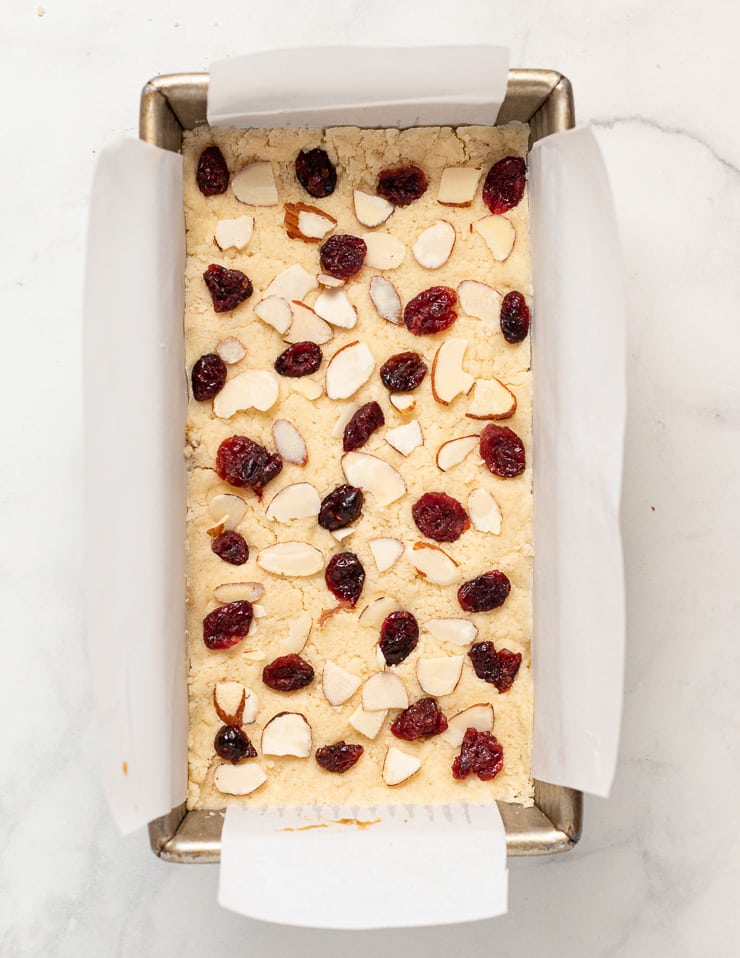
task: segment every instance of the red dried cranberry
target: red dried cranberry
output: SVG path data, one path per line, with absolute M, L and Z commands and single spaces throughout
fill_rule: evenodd
M 279 455 L 270 453 L 262 446 L 245 436 L 233 436 L 221 442 L 218 451 L 216 461 L 216 469 L 220 478 L 232 485 L 238 487 L 250 486 L 260 498 L 265 487 L 282 469 L 282 460 Z
M 488 423 L 482 431 L 480 441 L 480 454 L 489 470 L 495 475 L 502 478 L 511 478 L 520 475 L 526 467 L 525 449 L 522 441 L 518 435 L 510 428 Z
M 362 592 L 365 579 L 365 570 L 357 556 L 349 552 L 336 554 L 329 562 L 325 571 L 325 583 L 335 597 L 354 608 Z
M 461 747 L 460 754 L 453 760 L 452 771 L 453 777 L 458 780 L 466 778 L 471 772 L 476 774 L 480 780 L 487 781 L 492 779 L 503 769 L 503 748 L 496 738 L 489 732 L 477 730 L 471 727 L 466 730 Z
M 391 356 L 383 365 L 380 370 L 380 378 L 387 389 L 397 392 L 408 392 L 417 388 L 425 378 L 428 368 L 420 355 L 414 352 L 408 351 Z
M 226 531 L 212 540 L 212 551 L 224 561 L 233 565 L 243 565 L 248 560 L 249 554 L 249 550 L 246 542 L 244 538 L 239 532 L 233 531 Z
M 320 347 L 311 341 L 304 341 L 290 346 L 275 360 L 274 369 L 282 376 L 294 378 L 305 376 L 314 372 L 320 367 L 323 357 Z
M 320 767 L 330 772 L 342 774 L 354 766 L 364 752 L 363 746 L 358 744 L 347 744 L 343 740 L 334 744 L 318 748 L 315 753 L 316 760 Z
M 437 701 L 433 698 L 429 697 L 419 700 L 399 714 L 391 726 L 391 731 L 396 737 L 408 741 L 413 741 L 423 737 L 429 737 L 439 734 L 447 729 L 448 725 L 447 719 L 439 709 Z
M 204 401 L 214 398 L 221 390 L 226 382 L 227 372 L 226 366 L 222 359 L 215 353 L 209 353 L 200 357 L 193 366 L 191 377 L 193 396 L 198 401 Z
M 216 264 L 211 264 L 204 273 L 203 277 L 212 299 L 214 311 L 218 313 L 231 311 L 251 296 L 253 291 L 252 283 L 243 271 L 232 269 L 228 269 Z
M 343 437 L 343 448 L 346 453 L 363 446 L 373 432 L 385 424 L 384 415 L 380 406 L 376 401 L 371 401 L 360 407 L 353 415 L 345 427 Z
M 438 333 L 450 327 L 457 320 L 457 314 L 454 309 L 457 303 L 457 295 L 454 289 L 443 286 L 436 286 L 421 292 L 408 303 L 404 310 L 404 322 L 409 331 L 416 335 L 424 335 Z
M 418 167 L 414 165 L 385 169 L 379 174 L 377 188 L 378 194 L 397 206 L 405 206 L 418 199 L 424 194 L 428 186 L 428 181 L 424 172 Z
M 415 522 L 422 534 L 439 542 L 455 542 L 470 526 L 470 522 L 466 512 L 457 500 L 442 492 L 431 492 L 423 495 L 412 507 L 412 515 Z
M 221 727 L 215 736 L 214 748 L 218 756 L 229 762 L 235 764 L 247 758 L 253 758 L 257 756 L 257 752 L 245 732 L 239 726 L 227 725 Z
M 262 676 L 264 684 L 277 691 L 289 692 L 304 688 L 314 680 L 314 668 L 297 654 L 291 654 L 279 657 L 264 667 Z
M 219 147 L 214 145 L 205 148 L 200 155 L 197 169 L 196 178 L 199 189 L 204 196 L 223 194 L 227 189 L 229 181 L 229 171 L 224 157 Z
M 320 249 L 320 260 L 323 271 L 336 278 L 347 279 L 359 272 L 363 264 L 367 251 L 366 243 L 360 238 L 352 235 L 342 234 L 335 234 L 328 238 Z
M 488 641 L 473 645 L 468 654 L 478 677 L 495 686 L 499 692 L 503 693 L 510 689 L 519 670 L 522 658 L 521 653 L 514 653 L 507 649 L 496 651 L 492 642 Z
M 206 647 L 212 650 L 221 650 L 230 648 L 242 640 L 247 633 L 252 622 L 253 612 L 251 603 L 245 600 L 238 600 L 215 609 L 203 619 L 203 637 Z
M 312 197 L 321 198 L 331 195 L 335 190 L 337 179 L 337 172 L 326 151 L 320 148 L 315 148 L 307 151 L 301 150 L 295 161 L 295 171 L 297 179 L 304 188 Z
M 520 201 L 523 195 L 526 183 L 526 166 L 524 161 L 521 157 L 509 156 L 499 161 L 491 167 L 484 182 L 482 199 L 493 214 L 501 214 L 516 206 Z
M 413 615 L 406 611 L 398 611 L 388 615 L 382 623 L 380 634 L 379 646 L 387 665 L 394 666 L 400 664 L 408 657 L 418 644 L 419 630 L 417 621 Z
M 501 606 L 507 598 L 511 588 L 510 581 L 504 573 L 494 569 L 464 583 L 459 587 L 457 595 L 460 606 L 464 611 L 471 612 L 489 611 Z
M 521 342 L 527 337 L 530 323 L 530 311 L 523 294 L 517 291 L 511 291 L 503 299 L 500 312 L 500 326 L 505 340 L 512 345 Z
M 364 500 L 363 492 L 358 488 L 348 485 L 341 485 L 328 494 L 322 501 L 318 517 L 318 522 L 321 527 L 329 531 L 333 531 L 346 527 L 359 517 Z

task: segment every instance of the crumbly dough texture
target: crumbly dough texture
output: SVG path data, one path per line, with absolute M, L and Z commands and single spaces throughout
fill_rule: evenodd
M 420 337 L 380 319 L 369 297 L 369 282 L 379 271 L 365 267 L 344 287 L 360 318 L 352 330 L 335 329 L 320 370 L 309 378 L 323 385 L 327 361 L 341 346 L 359 339 L 370 347 L 377 369 L 349 403 L 380 402 L 387 423 L 361 449 L 391 463 L 405 479 L 408 493 L 387 508 L 378 508 L 368 494 L 355 532 L 340 544 L 312 518 L 284 524 L 268 521 L 264 511 L 274 495 L 290 483 L 309 481 L 322 497 L 345 480 L 341 468 L 342 442 L 331 433 L 346 404 L 325 397 L 310 401 L 294 390 L 295 380 L 280 377 L 280 399 L 269 412 L 240 412 L 226 422 L 214 417 L 210 402 L 189 401 L 186 450 L 189 473 L 187 521 L 190 727 L 188 808 L 216 809 L 226 805 L 387 804 L 508 801 L 532 805 L 533 787 L 530 771 L 533 707 L 530 653 L 532 545 L 530 338 L 515 346 L 505 343 L 498 326 L 458 313 L 457 322 L 445 333 Z M 286 237 L 283 203 L 301 201 L 321 208 L 337 218 L 336 233 L 370 233 L 354 216 L 353 189 L 374 193 L 379 170 L 413 162 L 425 170 L 430 186 L 421 199 L 395 211 L 376 231 L 389 231 L 408 247 L 403 264 L 383 273 L 396 287 L 404 304 L 423 289 L 478 279 L 504 293 L 515 288 L 531 296 L 527 195 L 506 215 L 516 228 L 515 246 L 507 261 L 498 263 L 472 224 L 489 213 L 480 196 L 489 166 L 506 155 L 527 155 L 528 126 L 513 124 L 503 127 L 432 128 L 363 130 L 352 127 L 326 129 L 198 130 L 184 134 L 184 170 L 187 246 L 185 326 L 187 369 L 225 337 L 236 336 L 247 348 L 245 359 L 229 368 L 229 377 L 248 368 L 272 370 L 275 359 L 286 347 L 281 336 L 252 310 L 275 275 L 295 262 L 318 274 L 320 245 Z M 424 696 L 414 672 L 418 658 L 465 654 L 462 678 L 454 692 L 438 700 L 448 718 L 471 704 L 491 702 L 495 712 L 494 733 L 504 747 L 504 768 L 492 781 L 454 780 L 450 768 L 457 751 L 437 737 L 406 743 L 390 734 L 393 710 L 373 742 L 354 730 L 348 721 L 361 699 L 361 688 L 342 707 L 331 707 L 322 694 L 321 671 L 326 658 L 364 679 L 378 671 L 377 630 L 358 624 L 358 613 L 377 596 L 391 596 L 416 616 L 421 630 L 418 648 L 394 671 L 404 680 L 411 703 Z M 432 398 L 431 369 L 435 351 L 447 335 L 469 340 L 464 368 L 475 377 L 496 377 L 509 386 L 517 398 L 516 414 L 505 422 L 525 441 L 528 467 L 520 477 L 504 480 L 491 475 L 475 449 L 462 464 L 443 474 L 435 464 L 436 449 L 446 440 L 480 432 L 486 423 L 466 418 L 467 398 L 459 397 L 447 408 Z M 420 579 L 407 558 L 413 542 L 425 541 L 412 520 L 411 506 L 426 491 L 445 491 L 467 507 L 468 494 L 477 486 L 492 491 L 504 514 L 500 536 L 468 529 L 457 542 L 439 544 L 459 565 L 459 582 L 445 588 Z M 475 675 L 465 648 L 438 642 L 423 627 L 428 618 L 463 616 L 456 597 L 458 584 L 491 569 L 501 569 L 511 580 L 511 593 L 501 609 L 469 616 L 479 629 L 478 638 L 523 654 L 522 665 L 511 690 L 502 694 Z M 223 795 L 214 787 L 214 737 L 221 724 L 213 705 L 214 685 L 226 679 L 240 682 L 259 696 L 257 721 L 245 727 L 269 781 L 245 798 Z M 310 459 L 304 467 L 285 463 L 280 475 L 267 486 L 262 503 L 249 489 L 231 489 L 214 471 L 219 442 L 234 434 L 246 435 L 275 451 L 271 430 L 275 418 L 290 419 L 306 440 Z M 367 572 L 364 590 L 355 610 L 340 611 L 319 627 L 319 615 L 336 604 L 321 574 L 289 580 L 263 572 L 255 562 L 259 550 L 284 539 L 311 542 L 328 560 L 339 551 L 355 551 Z M 322 770 L 315 760 L 261 755 L 261 730 L 272 715 L 285 710 L 303 713 L 311 724 L 314 749 L 341 740 L 363 744 L 366 753 L 348 773 L 339 775 Z M 207 199 L 197 189 L 195 171 L 201 150 L 214 142 L 221 148 L 232 175 L 254 159 L 271 161 L 280 200 L 276 207 L 251 207 L 238 202 L 231 191 Z M 222 582 L 260 581 L 266 587 L 254 633 L 228 651 L 208 651 L 202 640 L 202 618 L 218 605 L 212 591 Z M 273 691 L 262 683 L 262 668 L 280 654 L 279 645 L 297 611 L 306 609 L 315 621 L 302 654 L 317 674 L 309 688 L 287 694 Z M 250 546 L 249 562 L 239 568 L 225 563 L 211 551 L 209 502 L 215 494 L 241 494 L 249 506 L 239 528 Z M 422 354 L 430 371 L 415 394 L 416 406 L 410 415 L 395 411 L 376 371 L 389 356 L 408 349 Z M 202 274 L 211 262 L 244 271 L 255 285 L 252 297 L 229 314 L 215 314 Z M 324 200 L 309 197 L 294 176 L 296 153 L 318 146 L 325 148 L 338 170 L 337 190 Z M 443 218 L 454 226 L 457 240 L 448 262 L 438 270 L 422 269 L 410 251 L 419 232 Z M 436 199 L 442 170 L 449 166 L 479 166 L 483 172 L 471 207 L 441 206 Z M 254 235 L 245 250 L 219 250 L 213 238 L 218 219 L 255 215 Z M 421 771 L 401 785 L 389 788 L 380 777 L 385 753 L 391 744 L 422 759 Z M 412 419 L 419 420 L 425 443 L 406 458 L 385 443 L 384 432 Z M 367 542 L 378 536 L 400 537 L 407 551 L 389 571 L 379 574 Z M 304 297 L 310 306 L 321 289 Z

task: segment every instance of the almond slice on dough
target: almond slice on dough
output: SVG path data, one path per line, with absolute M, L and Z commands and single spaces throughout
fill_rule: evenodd
M 213 412 L 218 418 L 229 419 L 238 412 L 253 409 L 268 411 L 278 399 L 279 389 L 277 377 L 271 372 L 264 370 L 247 370 L 228 380 L 222 389 L 213 399 Z
M 237 200 L 241 203 L 258 206 L 270 206 L 278 204 L 278 195 L 272 165 L 269 161 L 258 161 L 249 164 L 233 176 L 231 184 L 232 191 Z
M 477 221 L 474 225 L 475 230 L 482 236 L 493 255 L 494 259 L 501 262 L 506 260 L 512 251 L 516 235 L 515 228 L 507 217 L 500 215 L 491 215 Z
M 285 207 L 284 225 L 289 238 L 303 240 L 304 242 L 317 243 L 329 232 L 333 229 L 337 222 L 335 218 L 317 207 L 298 202 L 294 204 L 286 202 Z
M 315 574 L 323 569 L 324 564 L 323 555 L 319 550 L 305 542 L 293 541 L 276 543 L 264 549 L 259 552 L 256 560 L 259 567 L 278 576 L 303 577 Z

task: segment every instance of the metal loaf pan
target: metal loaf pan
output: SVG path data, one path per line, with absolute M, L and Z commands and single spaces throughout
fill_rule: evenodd
M 500 802 L 499 807 L 506 830 L 508 854 L 513 855 L 543 855 L 568 850 L 580 839 L 582 825 L 582 793 L 576 790 L 535 781 L 535 806 L 528 808 Z M 140 110 L 140 139 L 174 152 L 181 152 L 183 130 L 206 124 L 208 73 L 162 75 L 148 82 L 142 92 Z M 575 122 L 572 91 L 568 79 L 557 72 L 546 70 L 515 69 L 509 71 L 506 96 L 497 119 L 498 125 L 513 121 L 529 122 L 531 131 L 530 144 L 552 133 L 571 128 Z M 223 811 L 187 811 L 184 804 L 149 824 L 150 848 L 163 860 L 182 863 L 219 862 Z

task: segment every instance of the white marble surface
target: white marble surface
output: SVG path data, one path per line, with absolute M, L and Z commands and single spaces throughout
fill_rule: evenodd
M 45 0 L 43 17 L 35 1 L 15 0 L 0 7 L 0 76 L 5 97 L 0 170 L 0 278 L 5 416 L 0 495 L 0 709 L 2 720 L 0 951 L 4 958 L 203 955 L 415 956 L 529 953 L 577 958 L 734 956 L 740 953 L 738 915 L 737 761 L 738 697 L 740 398 L 738 379 L 740 276 L 737 265 L 740 212 L 740 139 L 730 78 L 740 15 L 730 0 L 618 0 L 600 6 L 580 0 L 520 0 L 512 7 L 482 2 L 335 0 L 266 3 Z M 324 40 L 366 42 L 467 41 L 510 38 L 515 65 L 558 68 L 573 81 L 579 120 L 595 122 L 614 184 L 627 276 L 630 399 L 623 512 L 628 598 L 626 697 L 621 759 L 611 799 L 587 801 L 584 839 L 574 852 L 554 859 L 512 862 L 509 916 L 464 927 L 358 934 L 299 931 L 246 921 L 215 905 L 216 868 L 169 866 L 152 857 L 143 834 L 121 839 L 110 823 L 99 784 L 81 610 L 81 463 L 80 314 L 86 205 L 95 153 L 110 137 L 135 131 L 139 87 L 156 72 L 205 69 L 210 59 L 258 47 Z

